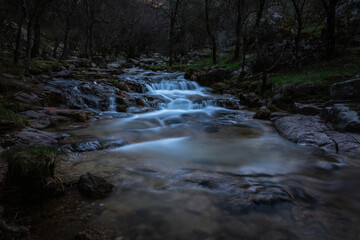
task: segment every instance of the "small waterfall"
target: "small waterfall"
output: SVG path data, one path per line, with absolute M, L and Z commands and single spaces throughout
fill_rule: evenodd
M 146 88 L 148 92 L 152 92 L 162 90 L 170 91 L 177 90 L 199 90 L 202 88 L 195 82 L 187 81 L 183 81 L 179 80 L 181 81 L 164 81 L 157 83 L 146 84 Z
M 116 112 L 116 106 L 117 108 L 116 101 L 115 97 L 110 97 L 109 100 L 109 111 L 114 112 Z

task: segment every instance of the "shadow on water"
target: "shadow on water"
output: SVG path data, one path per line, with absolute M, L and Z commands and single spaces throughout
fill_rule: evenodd
M 111 229 L 119 239 L 360 239 L 360 167 L 348 167 L 339 156 L 331 155 L 310 147 L 293 144 L 280 137 L 269 123 L 252 120 L 252 113 L 239 110 L 230 110 L 220 107 L 218 103 L 221 97 L 211 95 L 208 89 L 200 87 L 196 83 L 187 81 L 179 74 L 152 73 L 144 83 L 145 95 L 162 100 L 153 111 L 110 120 L 100 120 L 84 128 L 65 131 L 73 137 L 80 138 L 87 136 L 113 139 L 124 138 L 129 144 L 125 146 L 102 151 L 81 154 L 76 160 L 62 165 L 57 172 L 63 179 L 73 180 L 88 171 L 104 177 L 118 188 L 105 200 L 91 201 L 83 198 L 74 190 L 67 196 L 47 203 L 35 219 L 33 239 L 67 239 L 86 225 L 100 225 Z M 140 71 L 133 75 L 129 72 L 122 77 L 128 79 L 141 79 L 149 73 Z

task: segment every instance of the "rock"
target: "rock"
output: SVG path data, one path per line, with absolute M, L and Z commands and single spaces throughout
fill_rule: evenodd
M 40 102 L 40 98 L 35 94 L 33 93 L 27 94 L 29 93 L 21 93 L 16 96 L 15 97 L 16 100 L 24 103 L 31 104 L 38 103 Z
M 264 107 L 261 107 L 259 111 L 255 114 L 254 118 L 256 119 L 265 120 L 269 120 L 270 118 L 271 112 L 267 107 L 263 106 Z
M 294 103 L 294 112 L 300 114 L 305 115 L 312 116 L 316 115 L 320 113 L 321 109 L 316 106 L 313 104 L 308 104 Z
M 87 152 L 99 150 L 101 149 L 101 144 L 97 141 L 93 142 L 77 143 L 76 143 L 69 145 L 65 146 L 64 149 L 66 149 L 72 152 Z
M 336 130 L 342 131 L 355 132 L 360 133 L 360 119 L 358 113 L 349 109 L 350 108 L 342 104 L 336 104 L 334 107 L 329 110 L 329 115 L 327 120 L 332 122 Z
M 17 132 L 12 134 L 8 136 L 3 137 L 0 142 L 1 147 L 15 147 L 36 146 L 42 146 L 53 147 L 57 145 L 59 139 L 60 139 L 64 136 L 54 133 L 41 131 L 29 127 L 25 128 L 20 132 Z
M 306 83 L 302 83 L 296 86 L 293 93 L 295 97 L 297 97 L 307 95 L 311 95 L 316 94 L 317 89 L 316 88 L 315 84 L 311 82 L 304 82 Z
M 138 60 L 130 58 L 128 61 L 130 61 L 128 62 L 134 65 L 137 66 L 141 65 L 140 64 L 140 62 Z
M 47 127 L 54 126 L 58 125 L 59 123 L 66 122 L 74 121 L 79 122 L 85 122 L 90 119 L 88 115 L 84 112 L 75 110 L 64 109 L 52 108 L 41 108 L 34 110 L 30 110 L 20 113 L 20 115 L 28 119 L 32 126 L 38 129 L 42 129 Z
M 75 66 L 71 64 L 72 65 L 69 65 L 68 69 L 69 71 L 73 71 L 77 68 Z
M 91 198 L 95 199 L 99 199 L 107 197 L 112 191 L 114 187 L 115 186 L 107 182 L 104 178 L 96 176 L 89 172 L 81 176 L 78 183 L 78 190 L 84 195 Z
M 239 97 L 241 103 L 248 106 L 249 108 L 253 108 L 260 107 L 261 105 L 261 99 L 253 92 L 249 92 L 251 93 L 241 93 L 238 95 L 238 99 Z
M 330 86 L 330 94 L 333 98 L 338 99 L 359 99 L 360 97 L 360 79 L 352 79 L 354 80 L 343 81 L 345 82 L 336 83 Z
M 310 145 L 320 146 L 333 153 L 336 153 L 336 145 L 334 141 L 324 132 L 332 130 L 319 118 L 321 117 L 314 116 L 292 115 L 287 116 L 273 119 L 272 120 L 276 128 L 282 136 L 296 143 L 300 143 Z
M 331 153 L 335 153 L 354 158 L 358 158 L 360 151 L 360 135 L 345 133 L 341 133 L 336 131 L 325 123 L 319 116 L 290 115 L 277 115 L 273 114 L 271 119 L 279 133 L 284 137 L 296 143 L 317 146 Z
M 208 72 L 202 73 L 192 72 L 188 72 L 185 77 L 185 78 L 189 79 L 193 81 L 197 81 L 200 85 L 205 86 L 210 86 L 214 84 L 219 82 L 223 82 L 225 79 L 229 79 L 231 77 L 231 73 L 232 72 L 227 69 L 223 68 L 212 68 L 214 69 L 210 69 Z
M 70 69 L 68 70 L 64 70 L 59 72 L 55 74 L 55 77 L 62 78 L 70 78 L 71 76 L 71 71 Z M 72 66 L 75 68 L 75 66 L 73 65 L 69 65 Z
M 106 68 L 106 59 L 102 58 L 104 57 L 99 56 L 95 56 L 91 58 L 91 61 L 96 64 L 96 66 L 100 67 L 101 68 Z

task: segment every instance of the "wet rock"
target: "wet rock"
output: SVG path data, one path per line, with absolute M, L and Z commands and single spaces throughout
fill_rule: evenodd
M 13 147 L 38 146 L 42 146 L 53 147 L 57 145 L 59 139 L 60 139 L 64 136 L 54 133 L 41 131 L 33 128 L 27 127 L 28 128 L 24 128 L 21 132 L 17 132 L 7 136 L 3 137 L 0 142 L 0 145 L 4 147 Z
M 333 98 L 338 99 L 359 99 L 360 97 L 360 79 L 354 79 L 352 80 L 346 81 L 338 83 L 331 85 L 330 90 L 330 94 Z
M 81 176 L 78 182 L 78 190 L 84 195 L 91 198 L 98 199 L 104 198 L 108 196 L 112 191 L 114 187 L 115 186 L 107 182 L 104 178 L 96 176 L 89 172 Z
M 306 144 L 311 145 L 320 146 L 326 149 L 331 152 L 336 152 L 336 145 L 332 139 L 324 132 L 331 131 L 320 118 L 315 116 L 293 115 L 288 116 L 272 119 L 272 120 L 276 128 L 282 136 L 296 143 Z
M 38 103 L 40 102 L 40 98 L 35 94 L 33 93 L 27 94 L 29 93 L 21 93 L 16 96 L 15 97 L 16 100 L 23 103 L 33 104 L 34 103 Z
M 115 148 L 121 147 L 127 144 L 127 141 L 126 141 L 122 139 L 101 139 L 99 140 L 86 142 L 74 143 L 67 145 L 62 147 L 63 150 L 73 152 L 88 152 L 101 150 Z
M 274 115 L 271 119 L 279 133 L 284 137 L 296 143 L 316 146 L 322 148 L 331 153 L 338 153 L 346 156 L 355 158 L 359 156 L 360 152 L 360 141 L 358 140 L 360 136 L 356 134 L 342 133 L 335 131 L 332 127 L 327 125 L 320 117 L 316 116 L 292 115 L 280 115 L 276 116 Z
M 231 76 L 231 71 L 228 70 L 224 68 L 213 68 L 206 72 L 201 73 L 199 72 L 190 71 L 185 74 L 185 78 L 194 81 L 198 82 L 200 85 L 205 86 L 211 86 L 216 83 L 221 82 L 222 82 L 226 79 L 229 79 Z
M 255 114 L 254 118 L 256 119 L 265 120 L 269 120 L 270 118 L 271 112 L 267 107 L 263 106 L 264 107 L 261 107 L 259 111 Z
M 260 107 L 261 105 L 261 100 L 255 93 L 251 92 L 249 93 L 240 93 L 238 96 L 242 104 L 246 105 L 251 108 Z
M 35 110 L 30 110 L 20 113 L 20 115 L 28 119 L 32 126 L 38 129 L 42 129 L 51 126 L 55 126 L 63 122 L 68 122 L 72 121 L 79 122 L 86 122 L 91 118 L 85 112 L 81 111 L 65 109 L 51 108 L 40 108 Z
M 328 120 L 332 122 L 336 130 L 354 132 L 360 133 L 360 119 L 358 113 L 349 109 L 350 108 L 342 104 L 336 104 L 334 107 L 329 110 Z
M 316 106 L 313 104 L 308 104 L 294 103 L 294 112 L 300 114 L 305 115 L 312 116 L 316 115 L 320 113 L 321 109 Z
M 63 148 L 72 152 L 87 152 L 99 150 L 101 149 L 101 145 L 100 142 L 96 141 L 94 142 L 76 143 L 69 145 L 68 145 L 64 147 Z

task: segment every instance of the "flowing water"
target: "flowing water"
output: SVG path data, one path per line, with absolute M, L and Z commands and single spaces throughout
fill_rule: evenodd
M 156 73 L 130 70 L 118 78 L 143 82 L 144 93 L 140 95 L 153 110 L 138 114 L 130 114 L 121 118 L 99 120 L 83 128 L 64 131 L 74 138 L 124 139 L 129 143 L 124 147 L 82 154 L 60 168 L 58 174 L 65 180 L 72 180 L 89 171 L 104 177 L 116 186 L 116 190 L 106 199 L 94 201 L 83 198 L 74 190 L 65 197 L 47 202 L 35 218 L 33 239 L 69 239 L 85 225 L 102 226 L 113 231 L 118 239 L 360 239 L 360 173 L 358 165 L 349 167 L 346 160 L 310 147 L 293 144 L 279 136 L 270 122 L 252 120 L 253 113 L 241 110 L 224 109 L 224 102 L 238 103 L 230 96 L 218 96 L 210 94 L 210 89 L 201 87 L 196 83 L 185 80 L 182 74 Z M 109 111 L 114 112 L 116 108 L 114 99 L 109 99 Z

